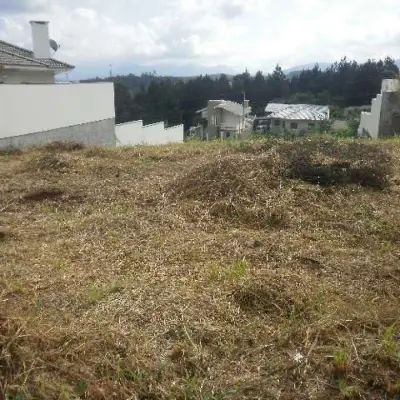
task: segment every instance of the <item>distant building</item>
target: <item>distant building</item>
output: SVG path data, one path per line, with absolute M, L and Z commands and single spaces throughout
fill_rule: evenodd
M 269 103 L 265 109 L 265 113 L 267 120 L 270 120 L 270 130 L 277 133 L 285 131 L 305 131 L 305 132 L 317 129 L 320 127 L 321 121 L 329 120 L 330 116 L 329 106 L 305 104 L 293 104 Z
M 248 119 L 248 117 L 251 111 L 248 100 L 243 104 L 225 100 L 209 100 L 207 107 L 197 111 L 205 122 L 204 125 L 204 138 L 208 140 L 215 138 L 225 139 L 242 137 L 251 130 L 251 124 Z
M 287 131 L 303 133 L 320 129 L 323 122 L 329 120 L 330 116 L 330 111 L 328 106 L 304 104 L 291 104 L 269 103 L 265 110 L 265 117 L 261 118 L 263 128 L 265 128 L 267 132 L 276 133 L 283 133 Z

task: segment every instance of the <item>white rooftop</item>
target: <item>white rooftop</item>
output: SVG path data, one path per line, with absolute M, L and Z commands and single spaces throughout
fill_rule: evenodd
M 304 104 L 291 104 L 273 103 L 269 103 L 264 111 L 271 114 L 267 118 L 275 119 L 296 120 L 325 120 L 329 119 L 329 106 L 318 105 Z
M 221 103 L 220 103 L 214 107 L 216 108 L 220 108 L 239 116 L 243 115 L 243 105 L 235 102 L 225 100 L 221 100 Z M 251 107 L 247 107 L 244 111 L 245 111 L 245 115 L 248 115 L 251 111 Z

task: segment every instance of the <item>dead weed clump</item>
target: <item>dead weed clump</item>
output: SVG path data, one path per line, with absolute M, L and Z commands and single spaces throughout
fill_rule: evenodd
M 83 143 L 74 141 L 53 141 L 41 147 L 42 150 L 50 152 L 72 152 L 81 150 L 85 148 L 85 146 Z
M 0 156 L 13 156 L 22 155 L 23 153 L 23 151 L 19 148 L 12 146 L 8 146 L 10 147 L 1 148 L 0 151 Z
M 169 197 L 182 203 L 182 201 L 202 202 L 205 207 L 196 207 L 197 211 L 206 212 L 210 217 L 238 225 L 243 225 L 256 228 L 271 227 L 284 227 L 288 222 L 288 216 L 284 208 L 278 205 L 272 207 L 268 205 L 268 195 L 280 185 L 280 159 L 276 160 L 274 154 L 258 156 L 238 155 L 233 156 L 228 154 L 220 157 L 214 161 L 205 163 L 186 174 L 175 179 L 167 188 L 167 193 Z
M 63 157 L 57 154 L 49 152 L 43 155 L 34 157 L 26 162 L 23 169 L 26 172 L 36 172 L 40 171 L 55 172 L 60 172 L 62 173 L 67 171 L 70 167 L 70 163 Z
M 324 186 L 343 186 L 352 184 L 377 189 L 383 189 L 389 186 L 390 180 L 392 173 L 391 157 L 389 153 L 379 145 L 366 143 L 354 142 L 340 142 L 336 140 L 306 140 L 299 143 L 288 143 L 281 146 L 280 150 L 286 158 L 287 166 L 287 172 L 286 176 L 290 179 L 299 179 L 309 183 Z
M 236 203 L 232 201 L 222 201 L 216 202 L 209 207 L 209 214 L 216 219 L 228 221 L 232 224 L 240 225 L 244 225 L 250 228 L 262 229 L 267 227 L 281 229 L 288 227 L 290 223 L 290 217 L 287 211 L 282 207 L 268 207 L 256 204 L 250 200 Z
M 250 180 L 248 175 L 251 171 L 244 164 L 245 160 L 242 158 L 236 158 L 222 157 L 215 161 L 209 162 L 189 172 L 186 176 L 180 177 L 170 185 L 169 190 L 171 196 L 180 199 L 200 200 L 210 202 L 241 196 L 248 197 L 255 197 L 256 191 Z
M 245 313 L 254 314 L 264 314 L 272 317 L 293 318 L 300 317 L 305 315 L 310 305 L 310 288 L 304 285 L 304 283 L 297 285 L 292 276 L 290 280 L 280 276 L 275 276 L 270 275 L 259 279 L 253 279 L 245 282 L 237 286 L 233 292 L 233 299 Z
M 22 337 L 23 337 L 22 327 L 10 319 L 0 314 L 0 392 L 3 396 L 6 393 L 9 383 L 14 382 L 16 377 L 20 376 L 24 369 L 24 361 L 20 354 Z

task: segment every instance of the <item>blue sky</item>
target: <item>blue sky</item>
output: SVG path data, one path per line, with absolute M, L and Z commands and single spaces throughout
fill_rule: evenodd
M 126 72 L 137 64 L 148 70 L 163 68 L 180 73 L 193 70 L 200 71 L 224 70 L 228 72 L 241 72 L 247 67 L 251 73 L 257 70 L 271 71 L 278 62 L 285 68 L 315 61 L 332 62 L 344 56 L 361 61 L 371 58 L 380 58 L 389 55 L 400 59 L 400 0 L 186 0 L 0 0 L 0 38 L 27 47 L 31 47 L 29 19 L 41 19 L 50 20 L 50 36 L 61 44 L 58 58 L 76 65 L 80 71 L 107 74 L 111 63 L 115 73 Z

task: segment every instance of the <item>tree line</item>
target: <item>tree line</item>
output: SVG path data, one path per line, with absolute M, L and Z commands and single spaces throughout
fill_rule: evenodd
M 222 74 L 218 76 L 202 76 L 191 78 L 161 77 L 154 73 L 137 76 L 133 75 L 121 76 L 105 79 L 115 81 L 116 123 L 142 119 L 145 124 L 164 121 L 170 126 L 183 123 L 186 129 L 193 123 L 196 111 L 206 106 L 208 99 L 222 99 L 242 102 L 244 92 L 253 110 L 253 114 L 262 115 L 267 102 L 304 103 L 329 105 L 337 110 L 350 106 L 370 105 L 372 99 L 380 91 L 382 79 L 398 77 L 399 70 L 393 58 L 378 61 L 370 60 L 364 63 L 343 59 L 333 64 L 326 70 L 321 70 L 317 64 L 313 69 L 303 71 L 287 76 L 278 64 L 272 73 L 264 74 L 260 71 L 253 76 L 247 71 L 232 77 Z

